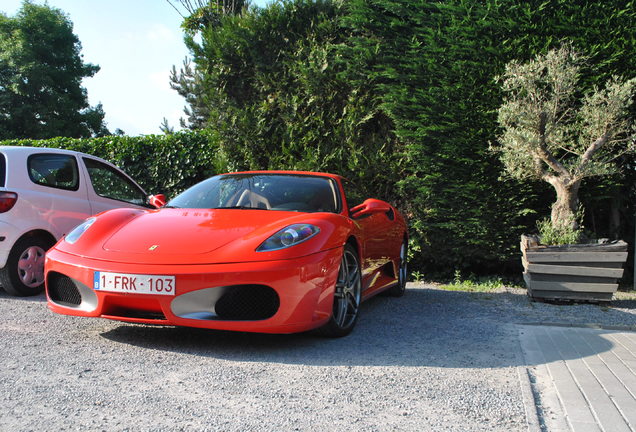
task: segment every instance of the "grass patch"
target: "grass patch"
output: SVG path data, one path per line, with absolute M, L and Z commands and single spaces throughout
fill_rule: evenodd
M 500 277 L 482 277 L 478 278 L 474 277 L 470 277 L 467 279 L 463 279 L 459 271 L 456 271 L 453 281 L 447 284 L 441 284 L 438 288 L 450 291 L 456 291 L 471 292 L 484 293 L 497 292 L 506 286 L 511 286 L 510 284 L 506 284 Z
M 636 300 L 636 291 L 632 290 L 618 290 L 614 295 L 614 299 L 623 300 Z

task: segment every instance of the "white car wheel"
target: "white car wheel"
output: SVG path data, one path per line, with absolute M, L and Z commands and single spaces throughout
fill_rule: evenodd
M 10 253 L 4 268 L 0 270 L 0 283 L 6 292 L 12 295 L 19 296 L 30 296 L 40 294 L 44 287 L 44 266 L 45 252 L 50 248 L 51 244 L 43 238 L 35 236 L 29 236 L 21 239 L 15 244 Z

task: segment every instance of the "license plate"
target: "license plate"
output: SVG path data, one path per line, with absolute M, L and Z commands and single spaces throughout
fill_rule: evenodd
M 166 295 L 175 295 L 175 276 L 155 275 L 126 274 L 106 272 L 94 272 L 94 289 L 102 291 L 143 294 Z

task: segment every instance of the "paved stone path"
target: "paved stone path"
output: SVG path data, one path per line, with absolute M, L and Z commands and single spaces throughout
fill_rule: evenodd
M 581 432 L 594 431 L 615 432 L 636 431 L 636 333 L 632 331 L 574 327 L 544 326 L 520 326 L 520 341 L 537 400 L 537 408 L 544 423 L 543 427 L 549 431 L 568 431 Z

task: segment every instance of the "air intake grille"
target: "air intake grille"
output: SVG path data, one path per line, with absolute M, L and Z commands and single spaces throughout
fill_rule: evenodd
M 116 307 L 104 314 L 109 316 L 120 318 L 130 318 L 148 320 L 161 321 L 165 321 L 166 319 L 165 315 L 161 312 L 140 310 L 124 308 L 120 307 Z
M 79 306 L 82 300 L 80 293 L 72 279 L 59 273 L 53 272 L 49 274 L 47 284 L 48 294 L 51 300 L 57 303 Z
M 222 296 L 215 304 L 215 311 L 219 319 L 224 320 L 262 320 L 270 318 L 277 312 L 280 305 L 279 297 L 275 290 L 267 286 L 261 285 L 237 285 L 228 287 L 226 292 Z

